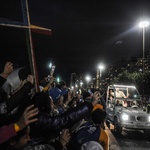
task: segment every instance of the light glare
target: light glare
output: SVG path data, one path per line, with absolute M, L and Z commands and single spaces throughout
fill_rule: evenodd
M 86 80 L 88 83 L 91 79 L 91 77 L 90 76 L 86 76 Z
M 148 120 L 150 123 L 150 117 L 149 115 Z
M 126 121 L 129 119 L 129 116 L 126 114 L 122 114 L 122 118 L 125 122 Z
M 144 28 L 149 26 L 149 22 L 147 21 L 142 21 L 139 23 L 139 27 Z

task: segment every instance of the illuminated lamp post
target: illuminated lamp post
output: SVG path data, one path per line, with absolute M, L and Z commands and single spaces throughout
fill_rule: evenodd
M 91 79 L 91 78 L 88 74 L 85 78 L 85 79 L 87 83 L 87 91 L 88 89 L 88 84 Z
M 101 86 L 102 81 L 101 83 L 101 80 L 102 72 L 104 68 L 104 66 L 102 65 L 100 65 L 98 66 L 99 70 L 99 78 L 100 82 L 99 82 Z
M 143 58 L 142 62 L 143 66 L 143 74 L 145 69 L 144 67 L 145 63 L 144 65 L 145 53 L 145 28 L 149 26 L 149 22 L 147 21 L 142 21 L 139 23 L 139 27 L 142 28 L 143 32 Z

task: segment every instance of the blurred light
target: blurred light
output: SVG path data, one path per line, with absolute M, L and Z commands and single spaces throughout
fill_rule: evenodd
M 88 82 L 92 79 L 91 78 L 88 74 L 85 79 L 86 79 L 87 83 Z
M 50 63 L 49 66 L 50 69 L 52 67 L 52 63 Z
M 149 22 L 147 21 L 141 21 L 139 24 L 140 29 L 141 28 L 144 28 L 149 26 Z
M 57 78 L 57 82 L 59 83 L 60 82 L 60 78 L 58 76 Z
M 127 121 L 129 118 L 130 117 L 126 114 L 122 114 L 122 120 Z
M 116 44 L 122 44 L 122 43 L 121 39 L 120 41 L 117 41 Z
M 80 86 L 84 85 L 83 84 L 82 80 L 80 83 Z
M 145 28 L 149 26 L 149 22 L 147 21 L 142 21 L 139 23 L 139 27 L 142 28 L 143 28 L 143 55 L 142 62 L 143 68 L 142 72 L 144 73 L 144 69 L 145 71 L 144 66 L 145 62 L 144 64 L 145 52 Z
M 101 71 L 102 69 L 103 71 L 104 67 L 103 65 L 99 65 L 98 67 Z

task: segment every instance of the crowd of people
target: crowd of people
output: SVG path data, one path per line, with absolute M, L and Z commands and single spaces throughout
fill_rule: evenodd
M 70 89 L 65 81 L 61 81 L 58 83 L 56 83 L 53 76 L 50 76 L 50 79 L 44 78 L 40 83 L 39 88 L 39 92 L 35 90 L 34 80 L 34 76 L 26 71 L 25 73 L 25 68 L 19 70 L 17 76 L 19 76 L 19 86 L 8 93 L 4 87 L 4 85 L 9 77 L 13 72 L 13 63 L 7 61 L 2 72 L 0 75 L 0 87 L 1 85 L 0 94 L 0 150 L 91 150 L 109 150 L 109 138 L 105 130 L 104 122 L 106 115 L 105 106 L 105 102 L 99 90 L 96 90 L 92 92 L 84 91 L 80 91 L 77 89 Z M 15 75 L 12 80 L 16 80 Z

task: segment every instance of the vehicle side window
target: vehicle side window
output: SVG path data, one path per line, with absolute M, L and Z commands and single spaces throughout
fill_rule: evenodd
M 108 93 L 109 97 L 110 100 L 114 98 L 114 93 L 113 89 L 109 89 L 109 95 Z

